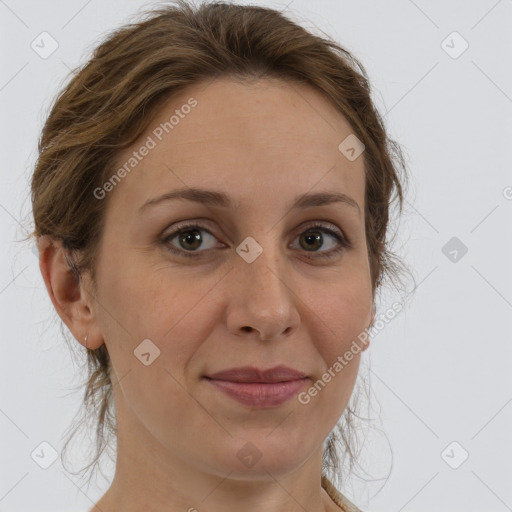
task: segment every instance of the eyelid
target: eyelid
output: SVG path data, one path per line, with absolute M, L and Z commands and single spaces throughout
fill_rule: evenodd
M 329 220 L 320 218 L 312 221 L 307 221 L 300 225 L 297 229 L 300 233 L 304 231 L 308 231 L 312 229 L 316 228 L 324 230 L 331 231 L 333 235 L 337 235 L 342 239 L 347 248 L 353 248 L 352 239 L 347 235 L 345 230 L 338 226 L 333 222 Z
M 178 222 L 177 224 L 173 225 L 172 229 L 166 230 L 163 232 L 162 237 L 164 239 L 168 239 L 172 236 L 173 237 L 179 234 L 180 232 L 198 229 L 208 232 L 212 236 L 218 240 L 218 237 L 214 234 L 215 230 L 208 225 L 208 221 L 204 220 L 196 219 L 191 219 L 193 220 Z M 224 231 L 220 230 L 224 237 L 225 236 Z M 234 242 L 226 236 L 231 243 Z M 218 227 L 216 231 L 219 231 Z
M 334 222 L 323 218 L 319 218 L 311 221 L 305 221 L 293 230 L 309 229 L 313 227 L 324 228 L 329 228 L 344 238 L 348 243 L 349 239 L 344 230 L 336 225 Z M 185 228 L 189 228 L 198 227 L 207 231 L 213 235 L 213 232 L 209 228 L 204 225 L 209 223 L 214 224 L 207 219 L 198 218 L 196 219 L 191 219 L 177 222 L 166 236 L 165 230 L 162 236 L 165 237 L 168 235 L 173 234 Z M 229 242 L 235 243 L 231 238 Z

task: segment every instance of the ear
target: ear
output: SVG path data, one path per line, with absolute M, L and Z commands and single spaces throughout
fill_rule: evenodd
M 39 266 L 49 295 L 56 310 L 60 317 L 77 340 L 88 349 L 98 349 L 104 342 L 102 334 L 98 326 L 91 306 L 94 299 L 90 292 L 86 290 L 84 280 L 76 277 L 67 261 L 66 256 L 70 259 L 69 252 L 62 245 L 62 241 L 53 239 L 47 235 L 43 235 L 38 239 L 39 259 Z
M 372 303 L 372 308 L 371 319 L 368 328 L 369 330 L 373 325 L 374 321 L 376 312 L 376 308 L 375 303 Z M 368 337 L 363 347 L 363 352 L 369 347 L 370 343 L 370 338 Z

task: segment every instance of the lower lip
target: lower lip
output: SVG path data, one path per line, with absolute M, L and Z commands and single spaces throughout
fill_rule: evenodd
M 240 403 L 254 407 L 269 407 L 278 406 L 282 404 L 298 393 L 304 385 L 307 378 L 290 381 L 273 383 L 244 383 L 211 379 L 206 379 L 215 387 Z

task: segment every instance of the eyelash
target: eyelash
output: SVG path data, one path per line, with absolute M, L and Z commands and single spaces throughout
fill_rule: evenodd
M 350 240 L 345 236 L 340 235 L 338 232 L 328 228 L 321 224 L 315 223 L 307 226 L 300 234 L 308 233 L 306 232 L 317 230 L 321 232 L 332 236 L 339 244 L 337 248 L 332 250 L 325 254 L 319 253 L 319 256 L 311 257 L 308 256 L 308 259 L 323 258 L 333 258 L 343 251 L 352 248 Z M 190 257 L 201 257 L 200 253 L 206 251 L 200 251 L 197 255 L 198 251 L 185 251 L 169 245 L 170 241 L 178 235 L 195 230 L 204 230 L 215 238 L 213 234 L 209 230 L 202 226 L 195 224 L 189 224 L 181 226 L 171 233 L 165 235 L 161 241 L 166 247 L 170 251 L 181 256 Z

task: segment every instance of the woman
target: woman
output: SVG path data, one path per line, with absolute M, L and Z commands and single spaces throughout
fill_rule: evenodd
M 116 474 L 108 491 L 89 511 L 189 510 L 354 511 L 360 510 L 335 488 L 325 469 L 337 465 L 333 432 L 348 406 L 375 313 L 374 298 L 386 275 L 393 275 L 398 268 L 386 243 L 390 205 L 395 194 L 401 208 L 403 160 L 399 148 L 390 141 L 372 102 L 364 69 L 350 54 L 332 42 L 313 35 L 272 9 L 215 3 L 193 7 L 182 1 L 150 13 L 143 21 L 122 28 L 106 39 L 58 97 L 43 129 L 32 185 L 32 201 L 42 274 L 53 305 L 73 336 L 86 348 L 90 372 L 84 403 L 99 405 L 98 433 L 106 426 L 117 436 Z

